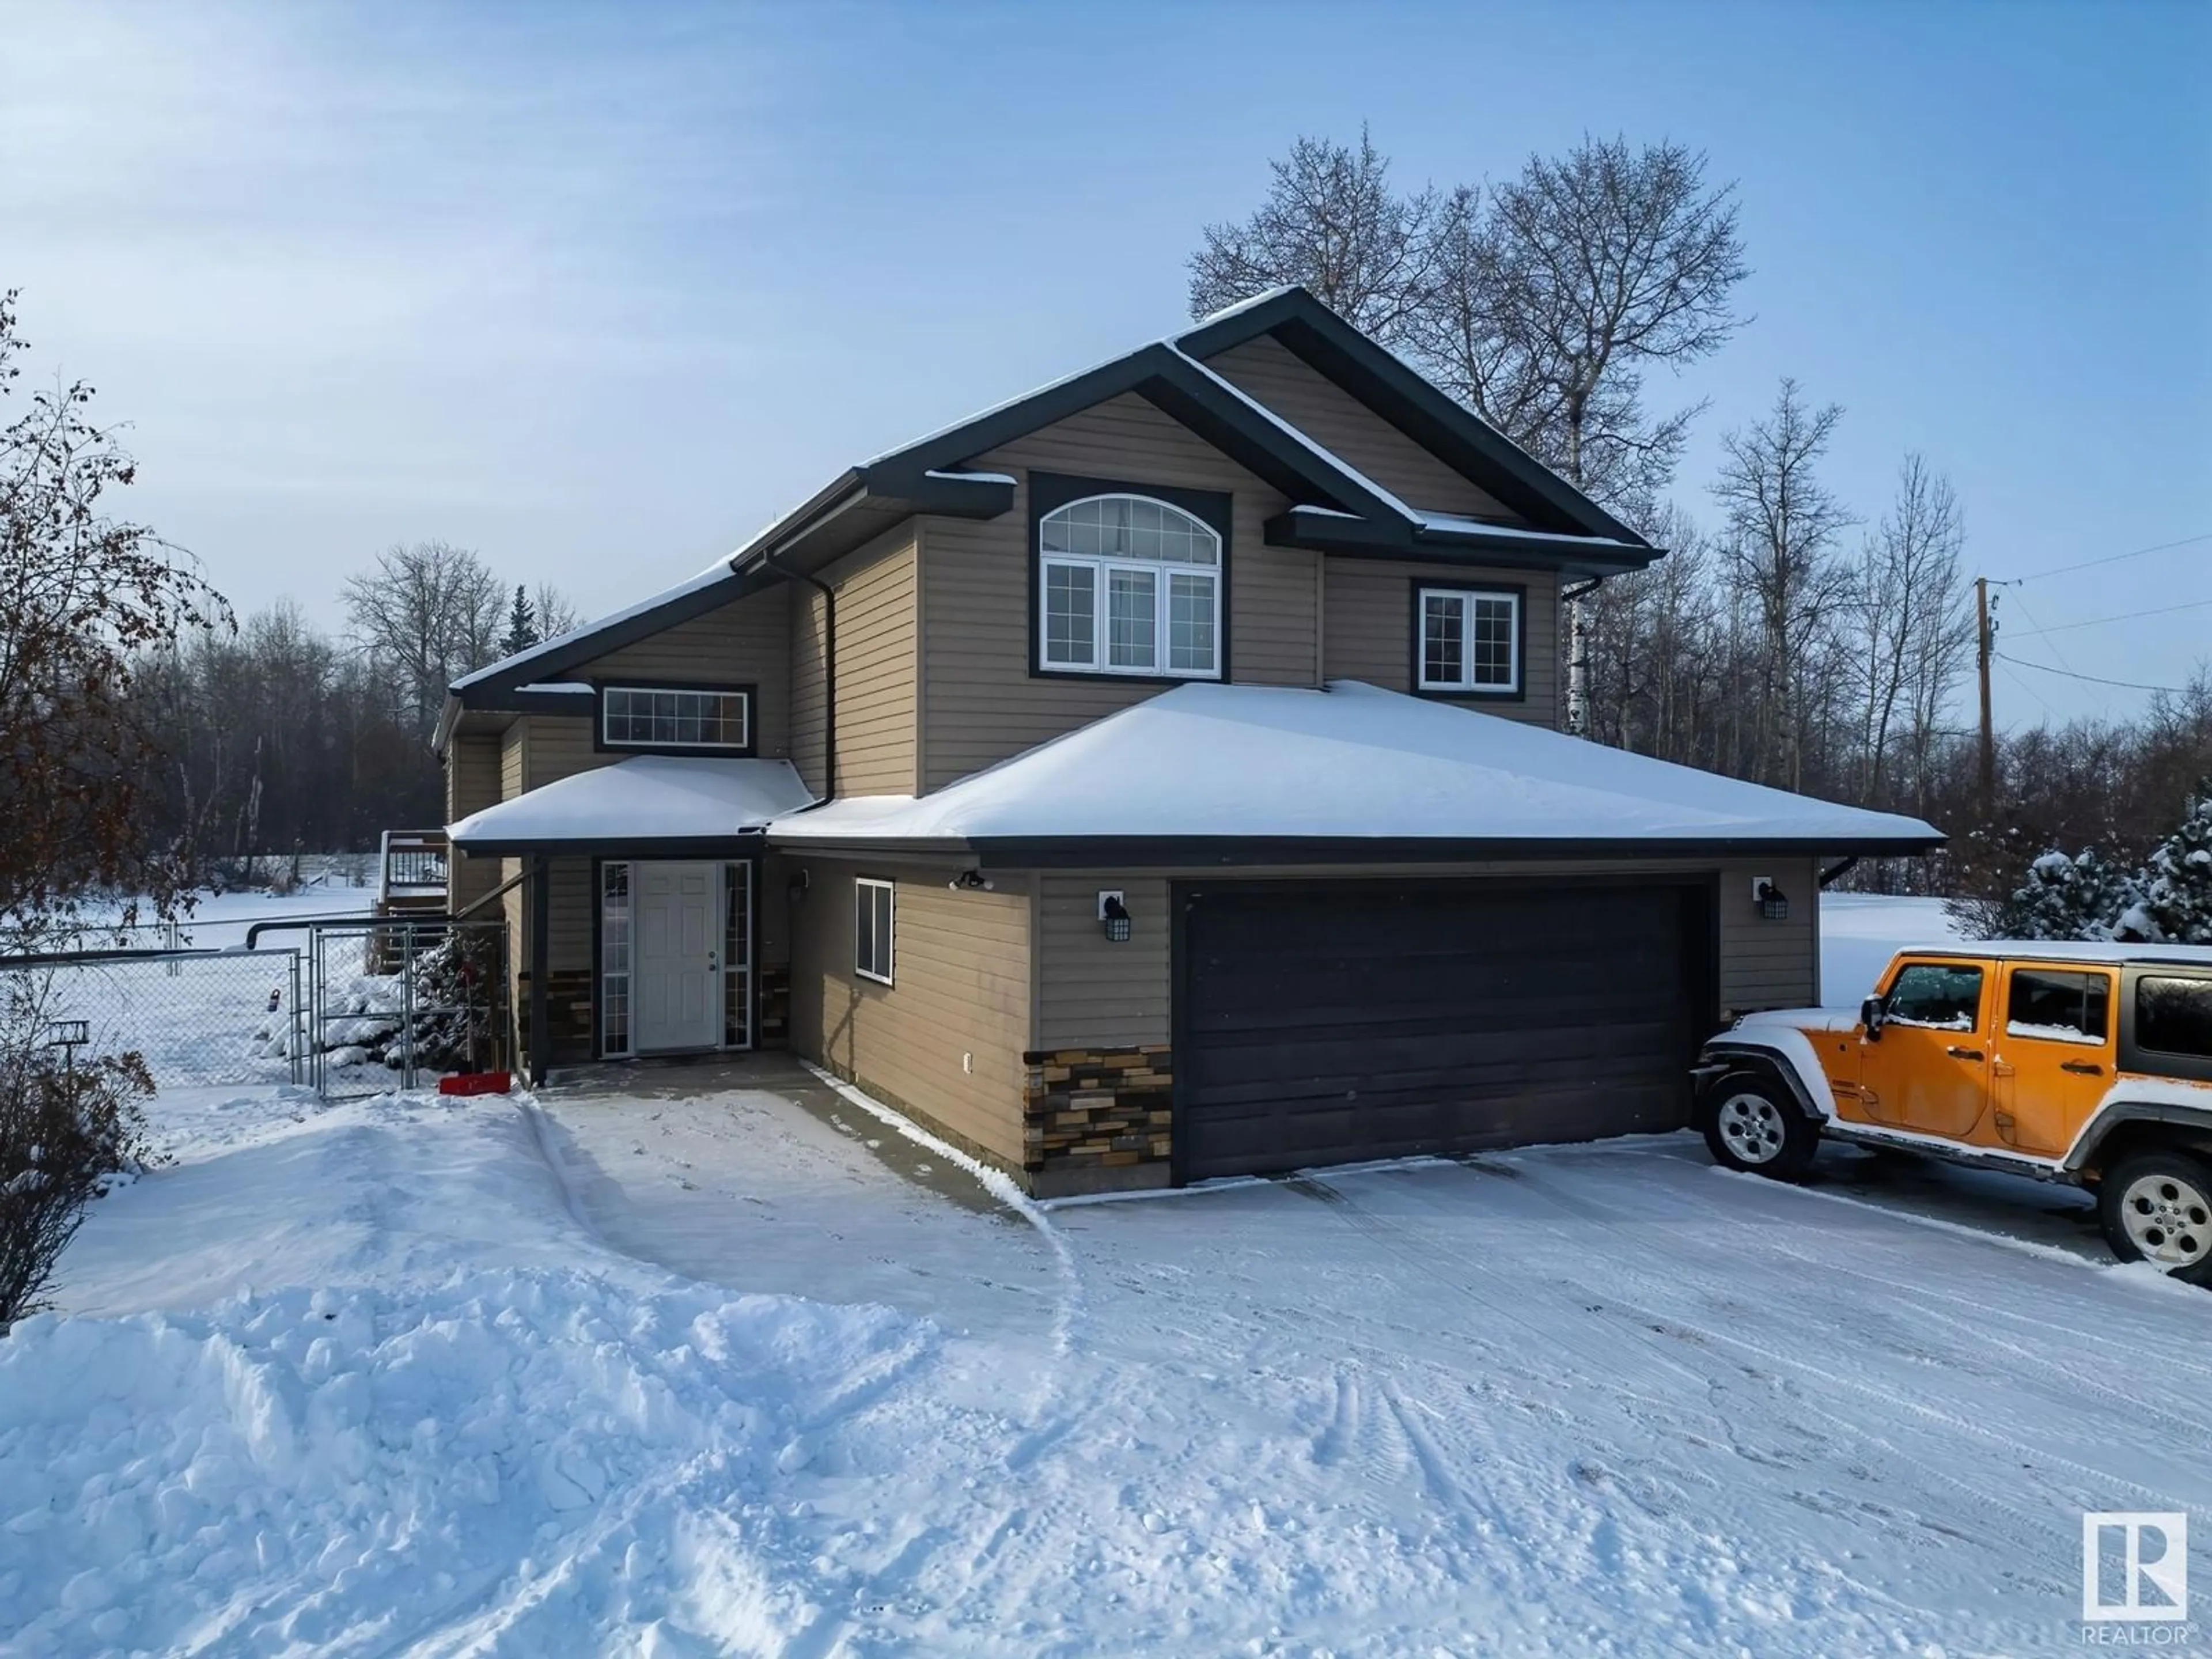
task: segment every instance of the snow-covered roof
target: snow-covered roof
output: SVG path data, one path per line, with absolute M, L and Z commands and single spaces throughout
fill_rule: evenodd
M 1340 681 L 1323 691 L 1212 684 L 1181 685 L 925 797 L 845 798 L 770 826 L 778 842 L 1032 840 L 1090 837 L 1221 838 L 1714 845 L 1788 844 L 1823 850 L 1939 844 L 1941 833 L 1918 819 L 1832 804 L 1630 753 L 1486 713 Z
M 566 777 L 470 815 L 447 829 L 452 844 L 466 851 L 592 842 L 704 840 L 760 830 L 772 819 L 810 803 L 813 798 L 793 766 L 784 760 L 641 755 Z
M 1626 551 L 1642 551 L 1636 544 L 1620 540 L 1505 524 L 1465 515 L 1417 511 L 1415 514 L 1422 530 L 1451 533 L 1466 533 L 1504 538 L 1523 538 L 1534 541 L 1577 540 L 1596 546 L 1617 548 Z
M 574 643 L 677 600 L 680 600 L 720 583 L 736 580 L 726 559 L 719 560 L 693 577 L 639 602 L 520 651 L 455 680 L 449 689 L 457 693 L 495 677 L 505 678 L 531 663 L 564 656 Z

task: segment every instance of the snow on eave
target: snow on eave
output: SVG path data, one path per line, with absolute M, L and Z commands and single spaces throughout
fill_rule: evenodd
M 496 678 L 502 678 L 521 666 L 562 654 L 598 634 L 647 614 L 659 607 L 696 594 L 720 582 L 735 580 L 726 561 L 721 561 L 684 581 L 637 603 L 494 662 L 451 683 L 448 689 L 455 694 Z
M 947 482 L 994 484 L 1017 485 L 1018 481 L 1012 475 L 1001 472 L 931 469 L 923 474 L 927 478 Z
M 1302 285 L 1296 283 L 1287 283 L 1272 287 L 1209 313 L 1174 337 L 1176 341 L 1231 318 L 1259 307 L 1298 290 Z
M 449 839 L 459 848 L 634 841 L 642 845 L 662 840 L 709 838 L 758 830 L 778 816 L 806 806 L 815 797 L 787 760 L 732 757 L 639 755 L 564 777 L 484 808 L 448 826 Z
M 1311 437 L 1301 428 L 1201 362 L 1184 352 L 1176 342 L 1164 343 L 1176 356 L 1335 471 L 1367 491 L 1409 521 L 1416 520 L 1419 515 L 1396 496 Z
M 1623 541 L 1618 538 L 1592 536 L 1576 532 L 1560 532 L 1497 522 L 1466 515 L 1416 511 L 1421 529 L 1445 533 L 1468 533 L 1552 542 L 1574 543 L 1595 548 L 1614 549 L 1643 555 L 1655 550 L 1645 544 Z
M 1200 683 L 1178 686 L 921 798 L 847 798 L 770 826 L 784 840 L 1004 841 L 1107 838 L 1646 846 L 1650 848 L 1934 846 L 1943 837 L 1922 821 L 1806 798 L 1586 742 L 1498 716 L 1346 681 L 1322 690 Z
M 544 682 L 524 684 L 514 688 L 517 694 L 529 694 L 534 696 L 553 695 L 591 696 L 596 695 L 594 687 L 586 683 L 570 682 Z

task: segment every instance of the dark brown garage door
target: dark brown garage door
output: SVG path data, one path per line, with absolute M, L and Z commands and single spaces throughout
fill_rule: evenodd
M 1186 888 L 1176 1066 L 1179 1170 L 1183 1179 L 1674 1128 L 1686 1121 L 1686 1068 L 1711 994 L 1709 890 L 1700 885 L 1306 884 Z

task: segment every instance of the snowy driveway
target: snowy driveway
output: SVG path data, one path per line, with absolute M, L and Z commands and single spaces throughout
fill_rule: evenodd
M 2038 1188 L 1986 1190 L 1849 1154 L 1823 1186 L 1800 1191 L 1714 1171 L 1687 1136 L 1536 1151 L 1042 1212 L 1002 1204 L 847 1098 L 761 1069 L 699 1094 L 638 1071 L 623 1097 L 554 1091 L 544 1104 L 387 1097 L 328 1108 L 278 1091 L 161 1102 L 180 1161 L 101 1204 L 64 1263 L 63 1318 L 28 1321 L 0 1342 L 0 1650 L 9 1653 L 960 1656 L 1798 1655 L 2054 1653 L 2077 1648 L 2082 1510 L 2212 1510 L 2212 1301 L 2099 1257 L 2075 1202 Z
M 869 1408 L 887 1439 L 941 1440 L 913 1467 L 878 1468 L 852 1501 L 900 1517 L 884 1543 L 848 1561 L 881 1640 L 956 1639 L 967 1651 L 1273 1650 L 1376 1653 L 2049 1651 L 2077 1644 L 2081 1510 L 2212 1507 L 2212 1303 L 2143 1273 L 2110 1267 L 2074 1196 L 1840 1152 L 1804 1191 L 1717 1172 L 1687 1135 L 1350 1172 L 1137 1201 L 1057 1206 L 1021 1228 L 909 1188 L 890 1205 L 856 1203 L 925 1154 L 833 1097 L 799 1111 L 737 1095 L 672 1113 L 660 1103 L 552 1107 L 594 1225 L 608 1237 L 709 1277 L 830 1301 L 888 1301 L 954 1331 L 941 1370 Z M 779 1162 L 811 1169 L 820 1203 L 809 1224 L 775 1212 Z M 725 1192 L 720 1235 L 665 1194 Z M 948 1446 L 933 1411 L 987 1406 Z

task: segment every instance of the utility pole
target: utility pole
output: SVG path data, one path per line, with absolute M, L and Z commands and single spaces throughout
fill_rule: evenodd
M 1978 575 L 1975 580 L 1977 614 L 1977 652 L 1979 698 L 1979 793 L 1982 823 L 1986 826 L 1993 822 L 1994 794 L 1994 754 L 1990 680 L 1993 641 L 1987 578 Z

